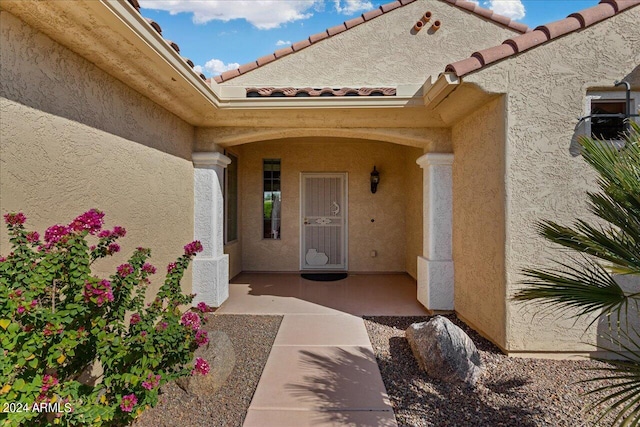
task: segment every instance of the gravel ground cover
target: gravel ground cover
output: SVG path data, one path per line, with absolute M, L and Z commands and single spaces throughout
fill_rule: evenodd
M 144 412 L 134 423 L 134 427 L 188 427 L 192 426 L 215 427 L 241 427 L 271 349 L 283 316 L 218 315 L 210 314 L 205 329 L 209 331 L 210 337 L 214 331 L 224 332 L 230 338 L 235 354 L 235 365 L 230 375 L 220 389 L 207 395 L 191 395 L 174 383 L 166 384 L 161 390 L 160 400 L 157 406 Z
M 579 381 L 592 377 L 595 373 L 584 368 L 599 368 L 609 366 L 600 362 L 588 360 L 555 360 L 510 358 L 504 355 L 491 343 L 477 334 L 454 316 L 446 316 L 469 335 L 479 350 L 485 369 L 476 390 L 460 385 L 453 385 L 429 378 L 417 365 L 403 331 L 411 324 L 427 320 L 429 317 L 365 317 L 365 322 L 383 379 L 394 409 L 399 426 L 415 427 L 430 426 L 519 426 L 558 426 L 575 427 L 592 425 L 584 409 L 593 397 L 581 395 L 590 388 L 595 388 L 595 384 L 575 384 Z

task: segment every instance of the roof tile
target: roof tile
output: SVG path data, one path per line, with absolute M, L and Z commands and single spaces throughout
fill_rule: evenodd
M 445 72 L 453 72 L 458 76 L 462 76 L 479 69 L 483 66 L 482 65 L 479 59 L 475 57 L 472 57 L 450 64 L 446 66 Z
M 274 54 L 276 58 L 280 58 L 285 56 L 289 54 L 294 52 L 293 48 L 290 46 L 276 51 Z
M 571 14 L 567 18 L 538 27 L 533 31 L 505 40 L 502 45 L 476 52 L 469 58 L 447 65 L 444 72 L 452 72 L 461 77 L 491 63 L 508 57 L 545 43 L 549 41 L 606 19 L 628 8 L 640 5 L 640 0 L 601 0 L 600 4 L 576 13 Z M 454 0 L 444 0 L 453 3 L 457 4 L 461 2 Z
M 311 43 L 308 38 L 295 43 L 293 43 L 292 48 L 296 52 L 305 48 L 311 45 Z
M 257 59 L 257 65 L 260 66 L 264 65 L 273 61 L 276 59 L 274 54 L 269 54 Z
M 166 43 L 172 47 L 177 53 L 180 53 L 180 49 L 178 45 L 174 42 L 170 40 L 166 39 L 164 39 Z
M 393 2 L 382 5 L 380 7 L 383 13 L 386 13 L 397 8 L 402 6 L 403 5 L 399 2 L 401 1 L 393 1 Z
M 222 83 L 222 81 L 223 81 L 221 76 L 219 74 L 218 76 L 214 76 L 213 79 L 214 81 L 218 83 Z
M 344 22 L 345 27 L 348 29 L 352 28 L 365 22 L 363 17 L 361 16 L 360 16 Z
M 612 16 L 616 14 L 615 8 L 612 4 L 608 3 L 601 3 L 596 6 L 589 8 L 573 14 L 569 15 L 571 17 L 575 17 L 580 20 L 584 27 L 591 25 L 594 23 L 599 22 Z
M 326 30 L 323 32 L 321 32 L 310 36 L 309 39 L 310 43 L 312 44 L 329 37 L 329 36 Z
M 240 75 L 238 68 L 233 70 L 229 70 L 222 73 L 219 77 L 220 77 L 222 81 L 225 81 L 229 79 L 237 76 Z
M 502 43 L 512 46 L 514 53 L 519 53 L 524 51 L 532 47 L 536 46 L 545 42 L 548 40 L 547 35 L 544 31 L 539 30 L 535 30 L 531 32 L 506 40 Z
M 383 13 L 382 9 L 378 8 L 364 13 L 363 12 L 362 16 L 365 21 L 368 21 L 377 17 L 383 14 Z
M 557 21 L 541 26 L 540 26 L 535 29 L 545 32 L 549 40 L 558 37 L 576 30 L 581 28 L 581 22 L 575 17 L 570 17 Z
M 162 34 L 162 31 L 160 25 L 152 19 L 145 17 L 144 18 L 148 24 L 149 23 L 159 34 Z
M 258 67 L 258 65 L 255 60 L 251 62 L 241 65 L 238 69 L 240 74 L 250 71 Z
M 312 35 L 307 39 L 295 43 L 291 46 L 291 50 L 280 50 L 271 55 L 261 58 L 257 60 L 258 67 L 271 62 L 274 60 L 303 49 L 315 43 L 336 35 L 391 11 L 414 2 L 415 0 L 397 0 L 383 5 L 376 9 L 366 12 L 360 16 L 347 21 L 342 24 L 332 27 L 325 31 Z M 521 33 L 526 33 L 529 29 L 526 25 L 512 21 L 508 18 L 494 13 L 493 11 L 480 7 L 474 2 L 462 0 L 441 0 L 468 11 L 489 20 Z M 243 67 L 243 70 L 238 75 L 245 73 Z
M 345 24 L 339 24 L 339 25 L 332 27 L 326 30 L 326 32 L 329 37 L 340 33 L 347 30 Z
M 482 66 L 489 64 L 514 54 L 515 52 L 513 46 L 507 44 L 503 44 L 479 51 L 472 54 L 472 56 L 480 60 Z
M 601 0 L 600 4 L 601 3 L 608 3 L 615 7 L 616 13 L 627 9 L 633 6 L 637 5 L 637 1 L 633 0 Z
M 338 97 L 351 96 L 396 96 L 396 88 L 388 87 L 383 87 L 371 88 L 367 87 L 357 88 L 348 88 L 348 87 L 337 89 L 327 87 L 315 89 L 310 87 L 303 88 L 283 87 L 285 88 L 265 87 L 251 87 L 246 89 L 247 97 L 315 97 L 334 96 Z

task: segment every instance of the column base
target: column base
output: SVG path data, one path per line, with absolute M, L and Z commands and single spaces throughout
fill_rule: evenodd
M 419 255 L 418 260 L 417 300 L 429 310 L 454 310 L 454 264 L 452 260 L 446 261 L 432 261 Z
M 229 256 L 226 254 L 216 258 L 202 258 L 196 257 L 193 262 L 192 289 L 196 295 L 191 303 L 195 306 L 200 302 L 204 302 L 208 305 L 214 307 L 219 307 L 229 296 Z

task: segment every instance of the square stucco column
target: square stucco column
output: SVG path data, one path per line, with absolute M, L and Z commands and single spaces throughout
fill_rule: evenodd
M 452 258 L 452 174 L 453 154 L 447 153 L 428 153 L 418 158 L 417 162 L 423 170 L 423 255 L 418 257 L 418 268 L 417 295 L 418 301 L 430 310 L 454 310 L 454 266 Z
M 224 170 L 231 162 L 229 158 L 218 152 L 196 152 L 191 155 L 194 166 L 194 233 L 195 239 L 201 241 L 204 250 L 196 256 L 193 262 L 193 291 L 196 295 L 193 301 L 194 306 L 201 301 L 211 306 L 218 307 L 229 297 L 229 266 L 228 255 L 223 253 L 224 204 L 222 186 Z

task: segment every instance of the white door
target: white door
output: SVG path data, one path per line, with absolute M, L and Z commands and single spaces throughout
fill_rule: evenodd
M 301 173 L 301 270 L 347 270 L 347 173 Z

